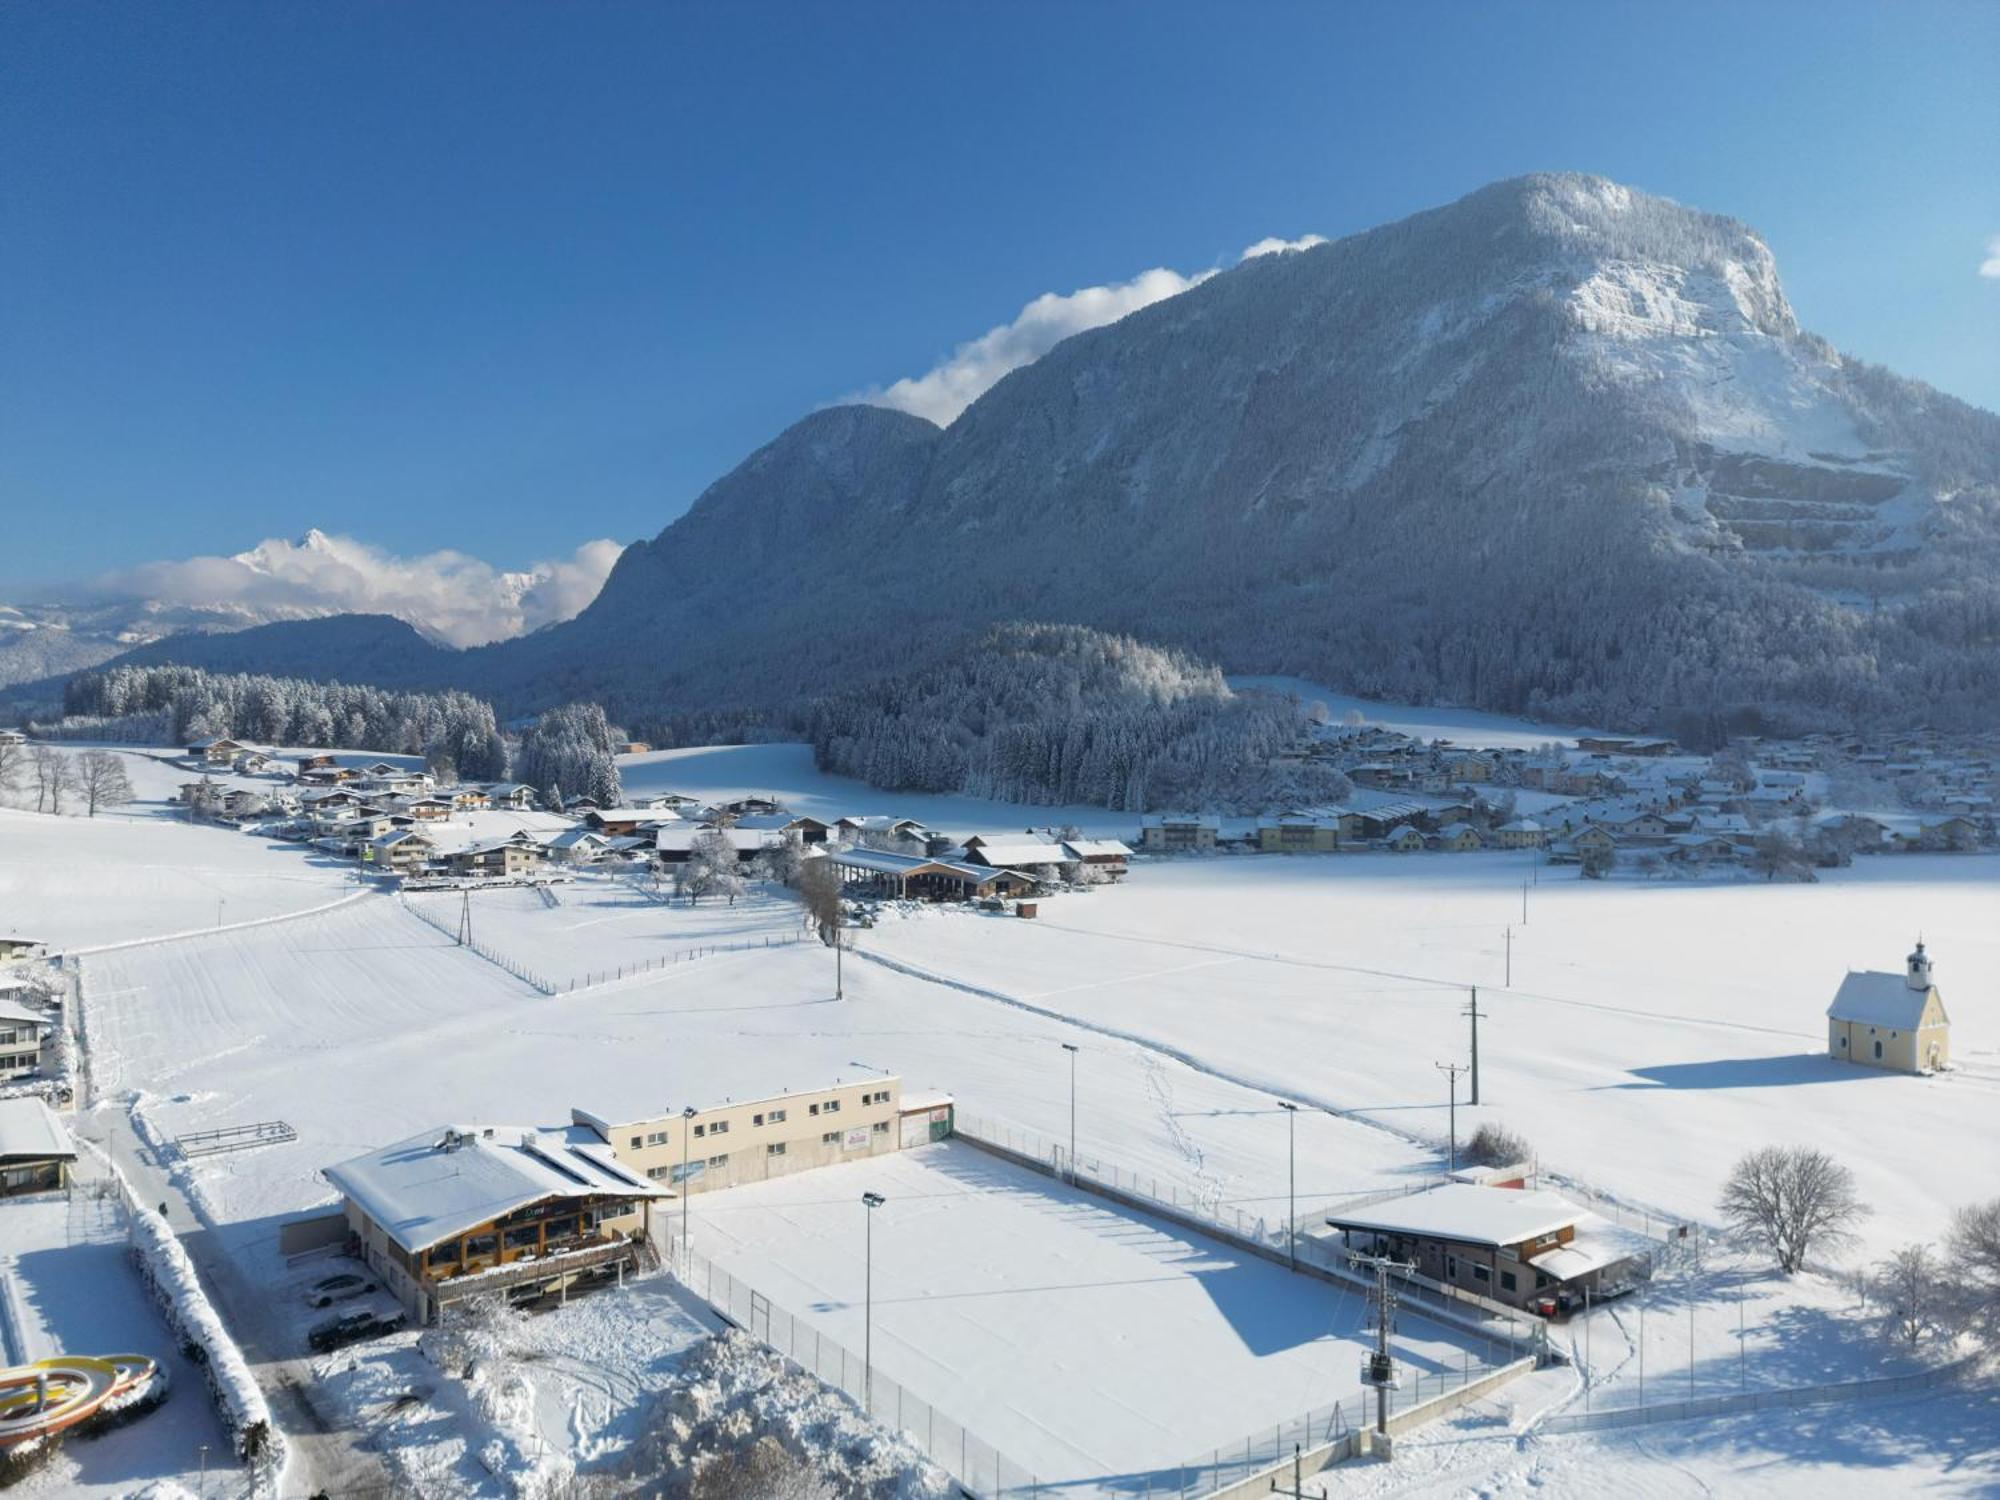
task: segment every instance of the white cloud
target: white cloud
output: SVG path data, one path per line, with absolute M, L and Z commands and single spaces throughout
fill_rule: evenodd
M 2000 279 L 2000 236 L 1995 236 L 1987 245 L 1987 258 L 1981 263 L 1978 274 L 1983 278 Z
M 1240 259 L 1245 261 L 1265 255 L 1306 250 L 1328 243 L 1325 237 L 1314 234 L 1309 234 L 1297 239 L 1289 240 L 1273 237 L 1267 237 L 1246 248 Z
M 896 408 L 946 426 L 1005 375 L 1036 360 L 1066 337 L 1119 320 L 1131 313 L 1197 286 L 1217 273 L 1215 267 L 1189 275 L 1158 266 L 1120 284 L 1087 287 L 1067 294 L 1045 293 L 1026 304 L 1016 318 L 962 344 L 926 373 L 852 395 L 847 400 Z M 1244 250 L 1237 262 L 1268 254 L 1309 248 L 1326 242 L 1321 236 L 1309 235 L 1296 240 L 1262 239 Z
M 605 538 L 588 542 L 567 558 L 537 563 L 524 572 L 504 572 L 477 558 L 450 550 L 404 558 L 352 538 L 311 531 L 298 542 L 272 538 L 241 554 L 150 563 L 100 576 L 88 591 L 100 599 L 143 599 L 178 609 L 211 611 L 252 622 L 352 612 L 392 614 L 448 645 L 470 646 L 515 636 L 576 615 L 593 600 L 623 547 Z

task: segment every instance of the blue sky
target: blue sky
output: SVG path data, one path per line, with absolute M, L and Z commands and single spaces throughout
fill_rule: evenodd
M 453 546 L 509 567 L 569 552 L 587 538 L 651 536 L 719 475 L 811 407 L 924 371 L 1040 294 L 1225 263 L 1260 237 L 1350 233 L 1535 168 L 1580 168 L 1747 220 L 1766 235 L 1803 322 L 1846 349 L 2000 410 L 2000 279 L 1977 274 L 2000 230 L 2000 5 L 891 5 L 13 4 L 0 8 L 0 203 L 0 588 L 250 544 L 319 525 L 406 554 Z

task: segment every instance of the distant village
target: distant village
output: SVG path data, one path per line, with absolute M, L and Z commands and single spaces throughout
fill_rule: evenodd
M 348 753 L 277 754 L 230 738 L 201 739 L 184 750 L 191 778 L 178 794 L 189 815 L 267 831 L 412 886 L 543 879 L 584 868 L 622 870 L 698 898 L 700 867 L 722 859 L 791 881 L 803 860 L 828 859 L 851 897 L 937 901 L 1014 901 L 1125 877 L 1134 855 L 1518 852 L 1538 864 L 1576 867 L 1583 876 L 1697 877 L 1710 872 L 1803 880 L 1864 854 L 1970 851 L 1995 846 L 1994 749 L 1986 743 L 1919 731 L 1894 737 L 1816 736 L 1794 741 L 1739 740 L 1715 755 L 1687 754 L 1669 739 L 1599 735 L 1525 748 L 1473 749 L 1375 725 L 1320 725 L 1295 758 L 1340 771 L 1353 790 L 1338 804 L 1285 806 L 1248 818 L 1198 812 L 1149 814 L 1127 838 L 1086 837 L 1072 825 L 962 835 L 891 813 L 826 818 L 795 812 L 770 795 L 712 801 L 667 791 L 629 797 L 618 807 L 575 796 L 550 809 L 533 786 L 514 783 L 441 785 L 424 769 Z M 215 776 L 258 777 L 254 788 Z M 493 811 L 536 817 L 482 818 Z

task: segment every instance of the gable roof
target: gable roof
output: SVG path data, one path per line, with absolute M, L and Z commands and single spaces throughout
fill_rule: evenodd
M 42 1098 L 31 1096 L 0 1101 L 0 1161 L 76 1160 L 77 1150 L 64 1126 Z
M 1913 1031 L 1918 1025 L 1933 989 L 1918 990 L 1910 988 L 1902 974 L 1878 971 L 1851 971 L 1845 977 L 1825 1015 L 1830 1019 Z
M 549 1199 L 601 1195 L 622 1198 L 663 1198 L 672 1194 L 626 1169 L 595 1134 L 580 1126 L 550 1130 L 516 1127 L 442 1127 L 324 1169 L 324 1177 L 357 1204 L 404 1249 L 415 1253 L 526 1206 Z

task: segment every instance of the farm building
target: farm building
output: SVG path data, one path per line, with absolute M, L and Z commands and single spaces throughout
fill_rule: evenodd
M 1919 941 L 1901 974 L 1878 971 L 1848 972 L 1827 1012 L 1829 1027 L 1829 1055 L 1835 1059 L 1904 1072 L 1932 1072 L 1949 1064 L 1949 1022 L 1924 944 Z
M 1148 852 L 1173 852 L 1191 850 L 1214 850 L 1220 831 L 1219 820 L 1211 816 L 1191 814 L 1160 814 L 1148 816 L 1142 825 L 1141 848 Z
M 963 901 L 988 896 L 1016 896 L 1034 891 L 1035 877 L 1020 870 L 989 867 L 975 863 L 858 847 L 833 851 L 826 855 L 844 880 L 861 882 L 882 895 L 938 901 Z
M 647 1260 L 652 1201 L 673 1195 L 622 1165 L 595 1132 L 576 1125 L 562 1131 L 515 1127 L 445 1127 L 326 1168 L 323 1175 L 343 1194 L 342 1212 L 365 1260 L 419 1323 L 433 1322 L 447 1304 L 472 1296 L 494 1294 L 520 1301 L 639 1269 Z
M 52 1014 L 29 1009 L 10 1000 L 11 987 L 0 981 L 0 1084 L 33 1074 L 40 1069 L 40 1050 L 54 1022 Z

